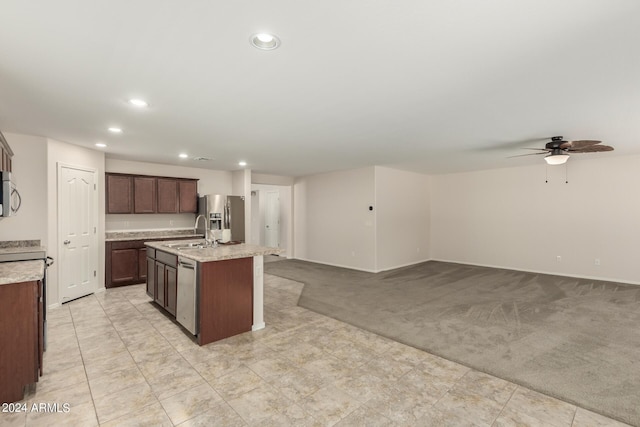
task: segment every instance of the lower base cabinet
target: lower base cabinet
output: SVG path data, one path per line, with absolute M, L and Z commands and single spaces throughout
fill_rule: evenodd
M 158 304 L 174 316 L 176 315 L 177 283 L 177 256 L 162 251 L 149 248 L 147 260 L 148 269 L 147 282 L 147 294 Z
M 11 403 L 24 399 L 24 387 L 38 381 L 43 372 L 44 333 L 42 295 L 43 290 L 42 281 L 34 281 L 1 285 L 0 289 L 0 403 Z
M 173 237 L 169 239 L 148 239 L 142 240 L 110 241 L 106 242 L 105 255 L 106 274 L 105 281 L 105 288 L 111 288 L 121 286 L 144 283 L 147 279 L 148 272 L 152 272 L 155 268 L 148 261 L 147 249 L 145 245 L 145 241 L 179 240 L 190 239 L 194 239 L 193 235 L 186 237 Z M 155 259 L 155 255 L 153 253 L 150 258 Z M 148 289 L 147 294 L 153 294 Z

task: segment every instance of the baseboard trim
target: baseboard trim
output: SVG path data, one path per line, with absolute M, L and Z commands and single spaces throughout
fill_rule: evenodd
M 342 268 L 372 273 L 379 273 L 431 261 L 444 262 L 456 264 L 483 267 L 510 270 L 537 274 L 541 274 L 592 280 L 611 282 L 640 286 L 640 282 L 622 279 L 618 279 L 606 277 L 580 275 L 538 270 L 523 269 L 506 266 L 467 262 L 436 258 L 431 258 L 383 269 L 375 270 L 357 268 L 352 266 L 324 262 L 303 258 L 293 258 L 293 259 Z
M 372 273 L 376 273 L 376 271 L 375 270 L 359 268 L 351 266 L 339 264 L 331 263 L 315 260 L 297 257 L 293 257 L 295 259 L 308 262 L 342 268 Z
M 604 277 L 579 275 L 537 270 L 532 270 L 516 268 L 512 267 L 478 263 L 464 262 L 444 259 L 432 258 L 430 261 L 444 262 L 457 264 L 492 268 L 509 270 L 532 273 L 574 278 L 592 280 L 611 282 L 640 286 L 640 282 L 621 279 L 617 279 Z
M 376 273 L 388 271 L 411 266 L 423 263 L 434 260 L 430 258 L 427 259 L 425 259 L 408 263 L 400 265 L 382 269 L 379 269 L 375 271 Z
M 252 331 L 255 331 L 263 329 L 266 327 L 266 324 L 263 322 L 256 324 L 252 326 Z
M 54 303 L 47 306 L 48 311 L 50 309 L 54 309 L 60 306 L 62 304 L 58 303 Z

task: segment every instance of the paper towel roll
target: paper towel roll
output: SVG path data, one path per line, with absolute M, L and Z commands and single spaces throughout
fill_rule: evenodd
M 223 229 L 222 231 L 222 235 L 221 242 L 225 243 L 230 241 L 231 237 L 231 230 L 229 229 Z

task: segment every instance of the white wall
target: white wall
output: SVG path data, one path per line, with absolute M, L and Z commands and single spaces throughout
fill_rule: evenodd
M 105 164 L 104 153 L 57 141 L 48 138 L 47 143 L 48 151 L 46 171 L 47 175 L 46 186 L 48 192 L 47 211 L 47 254 L 59 262 L 58 249 L 59 239 L 58 240 L 57 169 L 58 162 L 70 165 L 91 168 L 96 170 L 98 197 L 98 247 L 96 256 L 98 260 L 98 287 L 104 287 L 104 276 L 105 244 L 104 240 L 105 230 L 105 204 L 104 181 Z M 58 285 L 59 263 L 57 261 L 48 271 L 47 281 L 48 293 L 48 304 L 58 303 Z
M 375 271 L 375 211 L 369 211 L 368 207 L 374 204 L 375 197 L 374 180 L 374 167 L 302 177 L 295 180 L 294 189 L 294 257 L 311 261 L 369 271 Z
M 293 177 L 287 176 L 274 175 L 266 174 L 261 174 L 253 173 L 251 178 L 253 184 L 277 185 L 282 186 L 293 186 L 295 180 Z
M 227 171 L 221 171 L 206 169 L 122 160 L 112 159 L 107 158 L 105 162 L 105 168 L 107 172 L 162 176 L 198 179 L 198 191 L 199 195 L 212 194 L 231 194 L 232 188 L 232 173 Z M 153 230 L 168 229 L 186 229 L 193 228 L 194 222 L 194 214 L 121 214 L 115 215 L 111 214 L 106 216 L 106 231 L 115 231 Z
M 17 215 L 0 219 L 0 240 L 40 240 L 43 246 L 47 245 L 47 161 L 47 138 L 9 133 L 3 133 L 14 154 L 12 165 L 12 175 L 22 199 L 22 204 Z
M 222 193 L 237 196 L 245 196 L 245 242 L 251 242 L 254 240 L 252 236 L 252 210 L 251 185 L 252 177 L 252 173 L 250 169 L 243 169 L 243 170 L 232 171 L 232 193 Z
M 253 243 L 265 245 L 265 227 L 266 193 L 269 191 L 275 191 L 279 193 L 280 220 L 280 228 L 279 232 L 280 248 L 285 250 L 284 257 L 291 257 L 291 249 L 293 242 L 292 236 L 293 232 L 292 211 L 292 202 L 291 198 L 292 190 L 292 186 L 252 184 L 252 192 L 257 192 L 256 196 L 252 196 L 252 204 L 257 202 L 257 207 L 253 205 L 252 220 Z
M 383 167 L 375 166 L 376 214 L 376 271 L 382 271 L 429 260 L 430 234 L 430 177 L 426 175 Z
M 567 162 L 569 183 L 565 184 L 565 170 L 563 166 L 549 167 L 549 183 L 545 183 L 545 164 L 532 166 L 436 176 L 432 176 L 432 255 L 434 259 L 565 275 L 606 279 L 640 284 L 640 156 L 603 157 L 588 159 L 571 159 Z M 595 259 L 600 259 L 600 266 L 595 265 Z

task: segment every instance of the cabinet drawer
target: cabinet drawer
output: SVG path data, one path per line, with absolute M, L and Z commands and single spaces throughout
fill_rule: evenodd
M 177 256 L 175 255 L 164 252 L 157 250 L 155 255 L 155 259 L 159 262 L 173 267 L 177 267 Z

